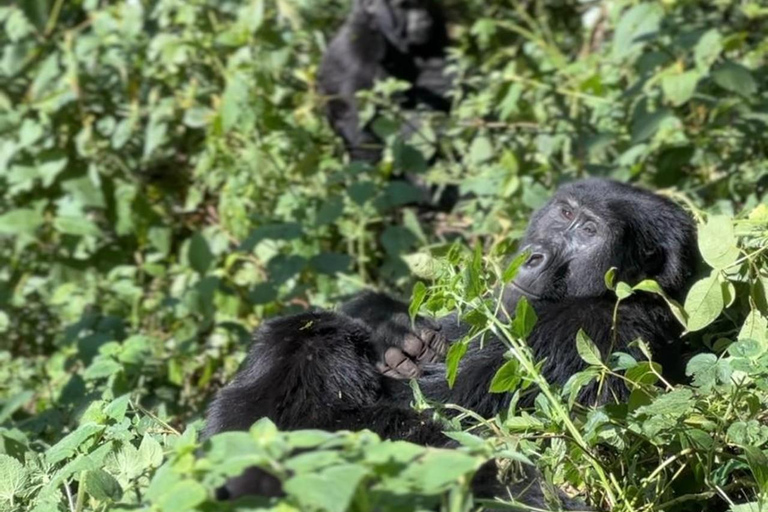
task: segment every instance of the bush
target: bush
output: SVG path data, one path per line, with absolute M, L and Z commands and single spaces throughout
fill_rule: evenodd
M 16 511 L 83 510 L 214 510 L 214 488 L 248 464 L 268 467 L 287 481 L 278 510 L 421 510 L 440 504 L 446 511 L 472 508 L 467 479 L 490 455 L 510 462 L 510 471 L 533 460 L 550 483 L 579 492 L 591 504 L 616 510 L 758 510 L 768 494 L 765 415 L 768 338 L 768 209 L 764 194 L 768 178 L 768 66 L 768 9 L 759 2 L 724 0 L 449 2 L 453 35 L 452 66 L 460 78 L 450 118 L 434 116 L 411 141 L 396 140 L 399 112 L 388 106 L 377 126 L 388 142 L 387 159 L 376 168 L 348 164 L 324 119 L 314 80 L 320 55 L 349 5 L 338 0 L 124 0 L 30 0 L 0 7 L 0 184 L 0 358 L 0 508 Z M 413 307 L 429 312 L 460 307 L 476 322 L 472 340 L 491 330 L 519 349 L 495 382 L 494 393 L 534 384 L 544 388 L 533 411 L 513 409 L 452 436 L 464 445 L 460 450 L 436 450 L 380 440 L 370 433 L 278 432 L 264 420 L 247 433 L 225 434 L 202 446 L 197 436 L 206 401 L 237 370 L 253 328 L 264 318 L 313 306 L 328 306 L 369 284 L 405 293 L 417 277 L 432 283 L 417 285 Z M 587 338 L 577 340 L 590 367 L 561 391 L 543 383 L 523 348 L 527 322 L 498 325 L 477 293 L 496 283 L 530 213 L 564 180 L 594 174 L 644 184 L 682 203 L 698 221 L 703 273 L 678 312 L 695 357 L 688 363 L 690 386 L 660 385 L 655 364 L 621 355 L 602 363 Z M 405 170 L 436 184 L 458 183 L 466 196 L 455 213 L 432 220 L 407 204 L 414 190 L 389 176 Z M 629 403 L 584 409 L 571 401 L 578 386 L 622 369 L 633 392 Z M 397 84 L 385 83 L 366 96 L 367 113 L 386 105 Z M 654 293 L 653 285 L 614 284 L 618 299 L 628 293 Z M 428 169 L 425 163 L 438 149 L 443 157 Z M 465 248 L 483 243 L 485 258 Z M 458 362 L 460 343 L 449 360 Z

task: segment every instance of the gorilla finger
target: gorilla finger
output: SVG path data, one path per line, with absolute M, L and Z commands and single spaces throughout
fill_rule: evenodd
M 415 378 L 419 376 L 420 370 L 418 366 L 401 350 L 395 347 L 390 347 L 385 353 L 384 360 L 387 365 L 398 373 L 406 378 Z
M 442 356 L 446 354 L 447 350 L 447 338 L 440 332 L 428 328 L 421 331 L 421 337 L 432 350 L 437 353 L 438 356 Z
M 409 333 L 405 335 L 403 342 L 402 350 L 408 355 L 412 357 L 419 357 L 423 352 L 426 346 L 427 346 L 425 342 L 416 335 L 412 333 Z
M 395 370 L 384 363 L 377 363 L 376 368 L 380 373 L 386 377 L 401 380 L 408 378 L 400 374 Z

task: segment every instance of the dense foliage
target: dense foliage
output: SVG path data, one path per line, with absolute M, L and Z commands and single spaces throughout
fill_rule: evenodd
M 768 199 L 768 8 L 759 0 L 449 1 L 453 36 L 452 67 L 460 78 L 451 118 L 434 115 L 409 142 L 396 138 L 401 115 L 387 106 L 399 84 L 386 82 L 365 97 L 367 115 L 385 110 L 376 127 L 388 140 L 387 160 L 375 168 L 347 164 L 324 118 L 315 80 L 320 54 L 349 6 L 340 0 L 21 0 L 0 9 L 0 511 L 162 510 L 227 510 L 213 501 L 215 487 L 250 464 L 269 468 L 284 479 L 287 495 L 274 510 L 425 510 L 437 504 L 453 512 L 477 507 L 466 485 L 471 474 L 491 455 L 507 462 L 510 473 L 535 462 L 548 482 L 582 496 L 590 505 L 624 511 L 757 510 L 768 496 Z M 328 307 L 367 284 L 414 295 L 413 309 L 428 313 L 460 308 L 475 327 L 473 337 L 450 350 L 451 380 L 463 349 L 489 331 L 504 337 L 513 349 L 490 391 L 513 393 L 531 384 L 543 388 L 534 410 L 511 409 L 452 436 L 463 444 L 461 450 L 437 450 L 380 440 L 370 433 L 278 432 L 265 420 L 248 433 L 226 434 L 202 445 L 197 435 L 211 394 L 234 373 L 247 347 L 250 331 L 264 318 L 313 306 Z M 584 335 L 574 341 L 590 367 L 560 391 L 543 382 L 523 343 L 535 316 L 523 303 L 513 324 L 498 322 L 484 292 L 514 273 L 505 263 L 532 209 L 541 204 L 559 182 L 590 174 L 642 183 L 679 201 L 700 222 L 701 275 L 683 304 L 669 303 L 687 329 L 689 386 L 660 382 L 657 365 L 622 354 L 599 354 Z M 451 215 L 433 215 L 408 205 L 416 192 L 410 184 L 389 177 L 405 170 L 433 184 L 458 183 L 466 197 Z M 572 403 L 579 385 L 620 371 L 633 391 L 629 403 L 590 408 Z M 660 293 L 653 283 L 617 283 L 605 278 L 620 300 L 633 293 Z M 437 150 L 442 157 L 432 167 L 425 164 Z

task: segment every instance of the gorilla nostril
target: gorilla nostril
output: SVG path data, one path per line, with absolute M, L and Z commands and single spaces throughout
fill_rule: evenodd
M 544 262 L 545 258 L 544 254 L 540 253 L 532 253 L 527 260 L 525 265 L 529 268 L 535 268 L 539 266 Z

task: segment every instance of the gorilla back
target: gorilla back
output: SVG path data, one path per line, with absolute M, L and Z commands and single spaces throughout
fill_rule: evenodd
M 436 320 L 419 317 L 412 326 L 407 313 L 407 305 L 379 293 L 366 292 L 344 305 L 339 312 L 305 313 L 268 322 L 256 332 L 256 342 L 240 373 L 214 400 L 209 410 L 208 435 L 231 429 L 244 429 L 261 417 L 270 417 L 281 428 L 370 429 L 387 438 L 408 440 L 429 445 L 448 445 L 438 426 L 410 409 L 411 391 L 404 378 L 417 378 L 424 396 L 436 402 L 457 404 L 488 417 L 509 406 L 510 395 L 488 393 L 492 378 L 505 361 L 506 346 L 498 338 L 487 341 L 483 347 L 472 345 L 462 359 L 454 388 L 447 385 L 444 364 L 440 360 L 447 344 L 461 338 L 466 330 L 453 314 Z M 671 201 L 636 187 L 605 180 L 586 180 L 561 187 L 552 199 L 533 215 L 520 248 L 528 254 L 515 280 L 503 291 L 502 310 L 512 313 L 521 297 L 526 297 L 539 318 L 527 341 L 537 359 L 545 359 L 541 370 L 550 383 L 560 387 L 585 365 L 576 351 L 575 336 L 583 328 L 605 356 L 615 350 L 636 352 L 629 344 L 637 338 L 644 339 L 667 371 L 681 362 L 676 347 L 681 328 L 662 299 L 654 295 L 637 293 L 620 302 L 615 330 L 612 325 L 616 296 L 604 286 L 604 274 L 612 267 L 617 268 L 617 278 L 631 284 L 644 279 L 655 279 L 670 297 L 681 300 L 689 285 L 697 261 L 695 227 L 689 216 Z M 600 403 L 627 395 L 626 385 L 618 378 L 598 386 L 597 382 L 584 387 L 578 399 L 583 403 Z M 493 488 L 486 482 L 479 482 L 476 489 Z M 531 404 L 534 389 L 522 401 Z M 532 496 L 528 501 L 538 507 L 542 503 Z

